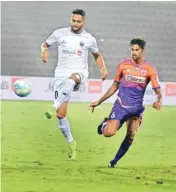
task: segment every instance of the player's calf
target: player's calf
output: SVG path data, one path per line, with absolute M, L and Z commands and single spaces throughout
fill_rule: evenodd
M 61 106 L 57 111 L 57 117 L 58 119 L 62 119 L 66 117 L 67 113 L 67 108 L 68 102 L 64 102 Z
M 132 118 L 128 120 L 127 123 L 127 134 L 125 134 L 129 137 L 127 138 L 134 139 L 135 136 L 137 132 L 139 125 L 140 127 L 141 121 L 141 120 L 137 118 Z
M 114 157 L 113 160 L 112 159 L 108 165 L 109 168 L 114 168 L 119 160 L 124 156 L 129 149 L 133 141 L 133 139 L 132 139 L 127 136 L 126 136 L 122 143 L 121 143 L 120 147 Z
M 134 139 L 136 134 L 137 130 L 127 130 L 127 132 L 126 136 L 128 136 L 128 138 L 133 139 Z
M 131 117 L 133 118 L 127 120 L 127 133 L 125 138 L 121 144 L 120 147 L 117 152 L 116 155 L 115 155 L 113 160 L 109 163 L 108 167 L 114 167 L 114 165 L 116 165 L 119 160 L 124 156 L 129 149 L 131 145 L 132 144 L 138 128 L 140 124 L 140 120 L 138 118 L 134 117 Z

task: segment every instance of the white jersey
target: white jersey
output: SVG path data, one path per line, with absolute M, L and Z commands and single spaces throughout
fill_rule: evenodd
M 72 32 L 70 27 L 66 28 L 63 28 L 55 30 L 52 34 L 47 40 L 47 44 L 52 45 L 53 43 L 57 43 L 58 47 L 58 62 L 55 71 L 55 77 L 58 78 L 64 78 L 68 76 L 73 73 L 82 73 L 87 78 L 89 73 L 88 70 L 88 51 L 95 53 L 99 51 L 97 46 L 96 39 L 89 33 L 84 30 L 80 34 L 76 34 Z

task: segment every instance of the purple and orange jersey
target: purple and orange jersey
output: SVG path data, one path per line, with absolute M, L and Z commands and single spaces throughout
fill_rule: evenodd
M 145 91 L 148 84 L 151 80 L 151 82 L 153 89 L 160 88 L 160 86 L 156 69 L 147 61 L 145 61 L 141 64 L 135 64 L 133 60 L 131 59 L 126 59 L 122 61 L 121 61 L 117 68 L 117 73 L 114 79 L 114 81 L 115 81 L 119 83 L 119 90 L 117 95 L 117 99 L 122 106 L 140 106 L 142 105 Z

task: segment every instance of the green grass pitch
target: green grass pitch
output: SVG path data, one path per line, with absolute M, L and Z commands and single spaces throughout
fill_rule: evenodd
M 171 107 L 163 106 L 161 113 L 154 110 L 151 106 L 147 106 L 144 114 L 143 121 L 132 146 L 128 152 L 119 162 L 118 166 L 114 169 L 107 168 L 108 163 L 114 155 L 125 135 L 126 131 L 125 124 L 121 129 L 113 138 L 105 138 L 96 133 L 96 128 L 102 119 L 109 114 L 112 104 L 102 104 L 92 115 L 88 109 L 88 104 L 70 103 L 68 117 L 72 126 L 72 131 L 77 143 L 77 161 L 68 161 L 67 144 L 60 131 L 56 126 L 56 122 L 55 118 L 48 120 L 44 118 L 44 113 L 51 104 L 51 102 L 23 101 L 1 101 L 1 118 L 2 122 L 1 137 L 1 156 L 2 192 L 100 192 L 166 192 L 176 192 L 176 186 L 176 107 Z

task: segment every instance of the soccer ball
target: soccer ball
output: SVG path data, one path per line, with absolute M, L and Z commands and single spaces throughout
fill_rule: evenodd
M 28 80 L 24 79 L 18 79 L 18 81 L 17 79 L 13 85 L 14 91 L 17 96 L 21 97 L 25 97 L 29 95 L 31 93 L 32 89 L 32 85 Z

